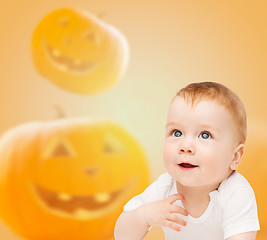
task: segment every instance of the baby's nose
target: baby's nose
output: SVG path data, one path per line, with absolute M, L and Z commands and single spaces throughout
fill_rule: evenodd
M 195 152 L 194 145 L 192 141 L 189 141 L 189 139 L 186 140 L 185 138 L 181 143 L 180 141 L 179 151 L 178 149 L 179 153 L 179 154 L 183 154 L 185 153 L 190 154 L 194 154 Z
M 190 149 L 180 148 L 179 153 L 187 153 L 191 154 L 194 152 Z

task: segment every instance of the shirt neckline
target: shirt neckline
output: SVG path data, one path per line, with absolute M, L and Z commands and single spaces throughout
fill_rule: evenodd
M 214 203 L 214 194 L 216 194 L 217 190 L 215 190 L 209 193 L 210 200 L 208 205 L 206 209 L 202 215 L 201 216 L 196 218 L 190 215 L 186 216 L 187 220 L 194 223 L 200 223 L 204 221 L 209 215 L 210 212 L 213 207 Z M 177 194 L 176 181 L 177 180 L 173 179 L 172 185 L 170 193 L 170 195 L 175 194 Z M 177 200 L 179 201 L 179 205 L 184 208 L 183 204 L 181 200 Z

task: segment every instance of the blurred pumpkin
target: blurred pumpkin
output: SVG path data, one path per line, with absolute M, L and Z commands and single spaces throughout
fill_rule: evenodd
M 267 125 L 258 123 L 254 124 L 252 123 L 249 127 L 249 131 L 247 140 L 246 145 L 244 157 L 237 171 L 245 176 L 252 186 L 254 190 L 256 196 L 258 211 L 259 218 L 261 229 L 257 234 L 256 240 L 263 240 L 267 239 L 267 205 L 266 207 L 267 197 L 266 187 L 267 179 L 267 151 L 266 153 L 267 145 Z
M 115 84 L 122 76 L 125 70 L 128 60 L 128 45 L 124 36 L 115 28 L 107 24 L 96 17 L 86 12 L 71 8 L 64 8 L 53 11 L 42 19 L 34 31 L 32 39 L 32 53 L 35 66 L 39 73 L 58 86 L 69 91 L 81 94 L 94 94 L 106 90 Z
M 133 196 L 143 191 L 148 184 L 149 176 L 145 155 L 137 141 L 125 130 L 118 125 L 109 121 L 91 121 L 84 119 L 67 119 L 44 123 L 31 123 L 23 125 L 9 131 L 1 138 L 0 145 L 0 216 L 10 227 L 22 237 L 31 240 L 74 240 L 108 239 L 113 237 L 114 226 L 117 218 L 122 211 L 123 205 Z

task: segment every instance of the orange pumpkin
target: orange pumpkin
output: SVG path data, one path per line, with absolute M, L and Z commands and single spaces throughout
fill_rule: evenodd
M 149 178 L 148 167 L 144 153 L 138 143 L 128 132 L 118 125 L 109 121 L 93 121 L 73 119 L 69 120 L 65 119 L 46 123 L 32 123 L 20 126 L 7 132 L 0 141 L 0 216 L 10 227 L 22 237 L 31 240 L 77 240 L 108 239 L 112 237 L 116 220 L 122 210 L 122 206 L 133 196 L 143 191 L 148 184 Z
M 96 17 L 86 12 L 71 8 L 64 8 L 53 11 L 42 19 L 34 31 L 32 39 L 32 53 L 35 66 L 39 73 L 58 86 L 69 91 L 81 94 L 94 94 L 105 90 L 109 88 L 119 81 L 125 71 L 128 60 L 128 45 L 124 36 L 115 28 L 107 24 Z

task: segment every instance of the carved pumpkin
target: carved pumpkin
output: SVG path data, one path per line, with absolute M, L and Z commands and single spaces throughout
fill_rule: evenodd
M 100 92 L 109 88 L 117 82 L 122 76 L 125 70 L 128 60 L 128 46 L 125 38 L 119 31 L 87 12 L 83 12 L 77 9 L 69 8 L 64 8 L 53 11 L 42 19 L 34 31 L 32 41 L 32 51 L 34 63 L 39 73 L 58 86 L 69 91 L 81 94 L 91 94 Z
M 61 120 L 45 123 L 34 123 L 23 125 L 7 132 L 0 141 L 0 215 L 9 226 L 22 237 L 31 240 L 54 240 L 58 239 L 75 240 L 108 239 L 112 237 L 116 220 L 122 210 L 123 205 L 133 196 L 143 191 L 148 184 L 149 178 L 148 168 L 144 153 L 135 139 L 121 127 L 109 121 L 73 120 Z

